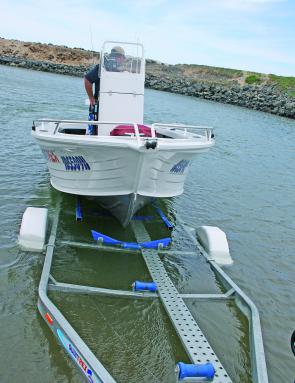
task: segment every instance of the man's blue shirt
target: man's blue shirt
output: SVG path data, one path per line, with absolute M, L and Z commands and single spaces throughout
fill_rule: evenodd
M 95 90 L 94 95 L 95 99 L 98 99 L 100 86 L 100 76 L 99 78 L 100 72 L 100 66 L 98 63 L 94 68 L 89 71 L 85 76 L 86 79 L 93 84 L 95 84 Z

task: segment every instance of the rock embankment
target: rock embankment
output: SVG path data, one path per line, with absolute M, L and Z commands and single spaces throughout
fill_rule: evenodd
M 202 98 L 208 100 L 241 106 L 295 119 L 295 97 L 291 97 L 279 91 L 276 86 L 263 84 L 261 85 L 236 85 L 236 84 L 224 86 L 217 84 L 199 81 L 201 82 L 190 81 L 189 79 L 180 79 L 168 77 L 164 77 L 160 78 L 147 72 L 146 79 L 146 87 L 174 93 Z
M 196 97 L 208 100 L 241 106 L 295 119 L 295 94 L 294 89 L 282 89 L 277 82 L 273 81 L 273 75 L 254 74 L 237 70 L 196 65 L 168 65 L 151 60 L 147 60 L 146 73 L 146 87 L 158 90 Z M 63 46 L 56 46 L 51 44 L 31 43 L 0 38 L 0 64 L 66 75 L 82 77 L 94 63 L 99 61 L 99 53 L 78 48 L 70 48 Z M 253 78 L 257 77 L 258 83 L 248 84 L 246 80 L 249 75 Z M 290 82 L 295 84 L 295 78 L 283 78 Z
M 54 73 L 79 77 L 83 77 L 87 70 L 88 70 L 89 66 L 83 65 L 70 65 L 66 64 L 54 63 L 47 61 L 40 61 L 24 59 L 19 57 L 9 56 L 0 56 L 0 65 L 6 65 L 34 70 Z

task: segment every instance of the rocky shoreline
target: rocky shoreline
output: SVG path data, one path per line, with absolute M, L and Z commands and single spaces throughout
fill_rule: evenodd
M 194 82 L 186 80 L 169 78 L 169 77 L 159 79 L 158 77 L 147 73 L 146 78 L 146 87 L 179 94 L 186 95 L 223 103 L 230 104 L 257 110 L 295 119 L 295 98 L 284 94 L 279 91 L 276 86 L 264 85 L 244 85 L 240 86 L 235 84 L 230 86 L 223 86 L 219 84 L 200 82 Z
M 67 75 L 78 77 L 83 77 L 88 68 L 87 66 L 81 65 L 70 65 L 53 63 L 48 61 L 40 61 L 24 59 L 19 57 L 9 56 L 0 56 L 0 65 L 5 65 L 35 70 L 40 71 L 49 72 L 58 74 Z
M 201 98 L 223 103 L 236 105 L 266 112 L 290 118 L 295 119 L 295 98 L 281 91 L 276 85 L 262 84 L 244 84 L 240 85 L 236 83 L 223 85 L 223 84 L 193 79 L 188 77 L 171 74 L 164 74 L 165 66 L 162 72 L 156 73 L 152 73 L 152 65 L 147 65 L 145 86 L 148 88 Z M 83 77 L 89 67 L 88 65 L 71 65 L 59 63 L 53 63 L 49 61 L 40 61 L 28 59 L 16 56 L 0 56 L 0 64 L 48 72 L 79 77 Z

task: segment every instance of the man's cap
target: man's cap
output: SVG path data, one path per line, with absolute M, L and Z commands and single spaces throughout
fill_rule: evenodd
M 125 56 L 125 53 L 123 48 L 119 46 L 116 46 L 111 49 L 111 53 L 112 55 L 116 55 L 121 54 L 119 55 Z

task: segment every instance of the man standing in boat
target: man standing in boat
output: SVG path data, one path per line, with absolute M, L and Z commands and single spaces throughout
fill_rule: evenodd
M 90 104 L 89 111 L 89 120 L 97 121 L 98 119 L 99 92 L 100 88 L 100 64 L 98 64 L 84 76 L 84 81 L 85 89 L 89 99 Z M 106 70 L 115 72 L 120 71 L 125 60 L 125 53 L 122 47 L 116 46 L 111 49 L 111 53 L 104 57 L 104 65 Z M 88 129 L 86 134 L 93 135 L 97 134 L 97 127 L 92 125 L 88 125 L 89 129 Z M 93 91 L 93 84 L 94 86 L 94 94 Z

